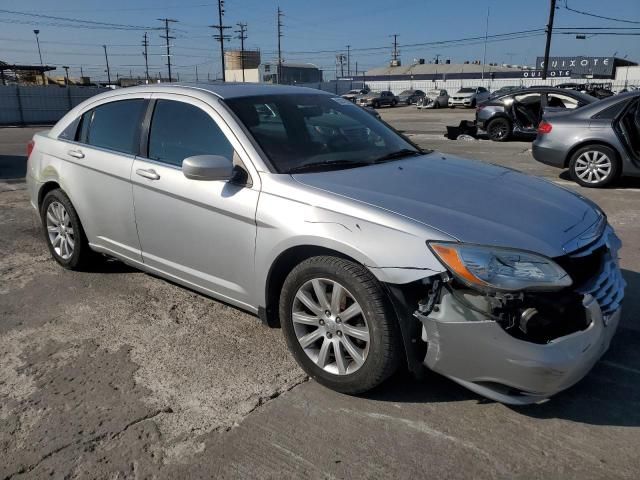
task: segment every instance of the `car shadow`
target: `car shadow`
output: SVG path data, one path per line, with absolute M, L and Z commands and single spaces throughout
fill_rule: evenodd
M 631 293 L 640 291 L 640 273 L 624 269 L 623 274 L 628 284 L 623 310 L 623 319 L 608 351 L 585 378 L 569 389 L 554 396 L 543 403 L 523 406 L 506 406 L 513 411 L 525 416 L 540 419 L 549 419 L 554 418 L 594 425 L 604 425 L 634 427 L 640 426 L 640 328 L 636 323 L 637 314 L 640 310 L 640 300 Z M 402 403 L 428 403 L 466 401 L 474 400 L 481 404 L 494 402 L 484 398 L 429 370 L 422 379 L 416 379 L 405 370 L 395 375 L 381 386 L 361 397 L 376 401 Z
M 614 184 L 605 188 L 610 190 L 621 189 L 640 188 L 640 177 L 622 177 L 617 180 Z M 567 181 L 574 182 L 570 175 L 569 170 L 564 170 L 559 174 L 559 178 Z
M 27 157 L 22 155 L 0 155 L 0 179 L 4 180 L 7 179 L 23 179 L 26 175 L 26 167 Z

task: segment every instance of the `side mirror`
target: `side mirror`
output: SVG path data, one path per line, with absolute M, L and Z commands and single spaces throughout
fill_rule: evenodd
M 225 157 L 217 155 L 196 155 L 184 159 L 182 165 L 182 170 L 185 177 L 190 179 L 207 181 L 222 180 L 228 180 L 232 177 L 233 169 L 233 164 L 231 160 Z

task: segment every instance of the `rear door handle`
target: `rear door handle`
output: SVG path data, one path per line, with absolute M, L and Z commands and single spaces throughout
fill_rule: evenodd
M 146 170 L 144 169 L 136 169 L 136 174 L 145 178 L 152 180 L 156 180 L 160 179 L 160 176 L 155 170 L 151 169 Z
M 80 159 L 85 157 L 84 153 L 80 150 L 70 150 L 66 153 L 72 157 Z

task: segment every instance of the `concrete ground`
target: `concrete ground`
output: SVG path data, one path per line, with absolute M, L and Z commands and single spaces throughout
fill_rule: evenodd
M 280 331 L 264 328 L 255 317 L 112 260 L 89 272 L 66 272 L 50 259 L 37 218 L 29 205 L 23 181 L 25 144 L 36 129 L 0 129 L 0 478 L 402 478 L 638 478 L 640 470 L 640 329 L 638 325 L 640 280 L 640 181 L 626 180 L 616 189 L 590 190 L 577 187 L 556 170 L 533 161 L 527 142 L 450 141 L 442 138 L 445 127 L 473 117 L 472 110 L 419 111 L 404 107 L 380 110 L 384 118 L 425 147 L 505 165 L 549 179 L 589 197 L 602 206 L 624 242 L 620 260 L 629 284 L 621 328 L 606 356 L 580 384 L 540 405 L 514 408 L 488 401 L 433 373 L 418 382 L 402 372 L 371 394 L 355 398 L 332 392 L 307 379 L 288 354 Z

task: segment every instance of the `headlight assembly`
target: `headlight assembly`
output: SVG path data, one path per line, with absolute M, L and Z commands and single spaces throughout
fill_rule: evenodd
M 448 242 L 428 242 L 429 247 L 456 278 L 469 286 L 485 290 L 515 291 L 520 290 L 557 290 L 571 285 L 572 281 L 568 274 L 552 260 L 543 256 L 534 253 L 505 248 Z

